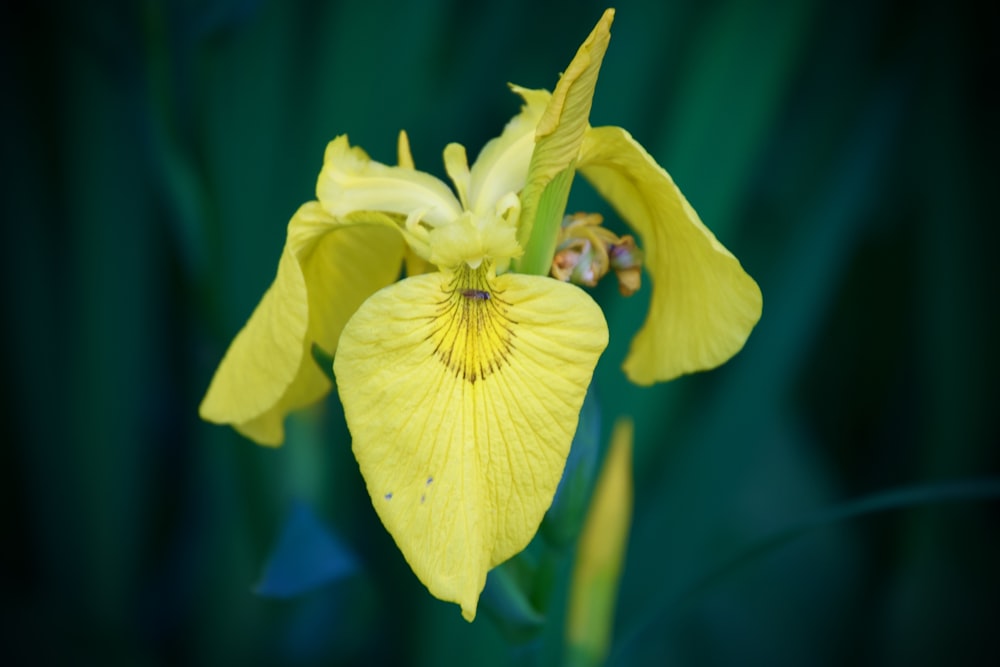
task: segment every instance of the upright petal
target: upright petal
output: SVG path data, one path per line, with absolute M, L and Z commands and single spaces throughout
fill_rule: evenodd
M 523 549 L 535 534 L 559 482 L 584 396 L 596 363 L 607 342 L 606 323 L 598 306 L 580 288 L 550 279 L 506 273 L 496 278 L 486 267 L 477 271 L 464 267 L 455 273 L 435 273 L 409 278 L 378 292 L 364 303 L 344 329 L 334 368 L 355 454 L 377 512 L 417 576 L 437 598 L 460 603 L 465 619 L 472 621 L 488 570 Z
M 332 354 L 336 346 L 342 328 L 366 297 L 398 278 L 403 255 L 403 242 L 398 230 L 390 223 L 362 224 L 360 219 L 346 224 L 331 217 L 316 201 L 302 205 L 289 224 L 286 244 L 279 262 L 277 275 L 243 329 L 237 334 L 219 366 L 200 407 L 200 415 L 208 421 L 232 424 L 238 431 L 261 444 L 279 445 L 284 437 L 283 421 L 288 413 L 317 400 L 330 390 L 330 382 L 313 360 L 309 350 L 314 342 Z
M 549 92 L 524 89 L 517 86 L 510 87 L 526 101 L 519 114 L 509 121 L 500 136 L 489 141 L 480 152 L 472 166 L 469 202 L 470 209 L 481 215 L 490 213 L 497 202 L 508 193 L 518 193 L 523 189 L 534 144 L 536 127 L 550 96 Z
M 404 260 L 405 266 L 405 275 L 410 276 L 425 273 L 435 270 L 435 268 L 428 260 L 417 253 L 411 248 L 407 247 Z M 411 151 L 407 133 L 401 130 L 398 136 L 397 145 L 397 162 L 399 167 L 407 169 L 414 169 L 415 165 Z
M 615 127 L 591 128 L 585 137 L 579 167 L 584 176 L 640 236 L 653 287 L 648 318 L 634 339 L 623 369 L 633 382 L 643 385 L 718 366 L 740 351 L 761 314 L 762 296 L 759 287 L 730 252 L 708 230 L 667 173 L 625 130 Z
M 467 155 L 464 146 L 454 142 L 447 145 L 443 153 L 446 172 L 453 183 L 463 209 L 468 209 L 468 195 L 470 184 L 470 171 L 467 160 Z

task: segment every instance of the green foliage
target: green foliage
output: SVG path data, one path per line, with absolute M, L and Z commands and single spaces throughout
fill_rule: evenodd
M 443 175 L 439 147 L 454 139 L 476 151 L 519 107 L 505 82 L 548 88 L 605 7 L 589 2 L 146 2 L 61 3 L 2 9 L 4 232 L 6 435 L 0 468 L 5 534 L 5 662 L 35 664 L 560 664 L 568 556 L 544 564 L 544 602 L 519 609 L 534 641 L 513 646 L 486 614 L 470 626 L 417 582 L 370 508 L 336 399 L 289 423 L 289 442 L 279 450 L 260 448 L 197 418 L 197 406 L 220 357 L 272 278 L 289 217 L 311 194 L 326 142 L 345 131 L 377 159 L 392 162 L 398 129 L 408 130 L 418 167 Z M 648 389 L 629 386 L 618 369 L 647 305 L 648 287 L 624 301 L 609 283 L 593 291 L 607 313 L 612 341 L 595 375 L 603 409 L 602 444 L 618 414 L 635 419 L 635 513 L 616 620 L 611 664 L 955 664 L 1000 661 L 994 637 L 1000 582 L 995 483 L 1000 472 L 995 408 L 1000 360 L 996 344 L 995 112 L 985 104 L 993 80 L 990 23 L 967 3 L 789 2 L 622 0 L 597 88 L 591 122 L 624 126 L 668 169 L 704 220 L 761 284 L 765 316 L 741 354 L 720 370 Z M 295 498 L 304 497 L 359 560 L 360 573 L 296 600 L 267 600 L 251 592 Z M 595 211 L 618 223 L 578 182 L 567 209 Z

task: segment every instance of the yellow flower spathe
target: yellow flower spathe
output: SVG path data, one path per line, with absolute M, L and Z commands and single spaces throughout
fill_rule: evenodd
M 633 474 L 632 470 L 633 424 L 629 419 L 620 419 L 615 423 L 608 452 L 596 485 L 579 539 L 571 581 L 566 627 L 566 636 L 569 653 L 576 658 L 571 664 L 603 664 L 611 641 L 615 605 L 625 557 L 633 510 Z

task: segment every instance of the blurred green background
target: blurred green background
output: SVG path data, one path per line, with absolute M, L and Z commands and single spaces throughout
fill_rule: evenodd
M 595 2 L 320 2 L 149 0 L 142 2 L 50 3 L 32 8 L 4 5 L 0 21 L 3 126 L 4 436 L 0 474 L 4 541 L 1 663 L 9 664 L 496 665 L 559 661 L 563 590 L 539 644 L 511 648 L 487 614 L 466 625 L 455 606 L 433 600 L 410 572 L 370 508 L 335 397 L 290 424 L 289 444 L 271 451 L 197 419 L 197 405 L 222 354 L 273 276 L 290 214 L 312 195 L 326 142 L 344 132 L 377 159 L 392 162 L 397 131 L 408 129 L 418 167 L 443 176 L 440 150 L 458 140 L 474 154 L 519 107 L 505 83 L 550 88 L 605 6 Z M 645 390 L 628 384 L 618 368 L 645 311 L 648 288 L 626 302 L 610 284 L 595 290 L 611 324 L 611 343 L 595 374 L 605 439 L 616 415 L 636 419 L 636 506 L 610 661 L 618 665 L 988 664 L 1000 660 L 1000 552 L 997 312 L 996 241 L 996 21 L 961 3 L 893 2 L 620 1 L 591 122 L 624 126 L 669 170 L 703 218 L 762 286 L 765 314 L 741 355 L 719 370 Z M 254 586 L 295 500 L 306 502 L 358 559 L 360 571 L 306 595 L 283 601 L 256 596 Z M 569 206 L 612 214 L 578 181 Z

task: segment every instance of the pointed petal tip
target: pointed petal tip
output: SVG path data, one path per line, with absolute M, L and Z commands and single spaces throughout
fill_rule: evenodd
M 284 430 L 283 425 L 279 425 L 276 429 L 266 430 L 259 428 L 254 428 L 248 425 L 241 424 L 233 426 L 237 432 L 251 440 L 259 446 L 267 447 L 276 449 L 282 446 L 284 441 Z
M 614 10 L 607 10 L 579 48 L 560 78 L 539 119 L 535 131 L 535 143 L 524 188 L 521 195 L 522 206 L 518 229 L 518 239 L 527 256 L 515 267 L 522 273 L 547 274 L 554 252 L 554 237 L 564 211 L 581 145 L 586 131 L 599 72 L 610 41 L 610 26 L 614 16 Z
M 219 393 L 213 392 L 211 386 L 199 406 L 198 413 L 202 420 L 218 426 L 231 426 L 242 435 L 259 445 L 270 447 L 278 447 L 282 445 L 284 440 L 284 430 L 282 421 L 275 418 L 273 411 L 266 411 L 262 415 L 241 423 L 234 423 L 232 410 L 227 408 L 226 404 L 219 399 Z
M 412 155 L 407 132 L 401 129 L 398 136 L 397 143 L 397 163 L 399 167 L 410 169 L 415 169 L 415 164 Z
M 198 414 L 201 419 L 213 423 L 219 423 L 216 418 L 211 404 L 209 400 L 210 394 L 206 393 L 199 405 L 198 410 Z

